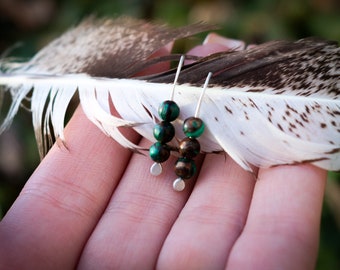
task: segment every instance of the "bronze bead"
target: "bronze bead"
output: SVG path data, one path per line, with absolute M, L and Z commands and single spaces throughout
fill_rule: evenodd
M 191 159 L 197 156 L 200 152 L 200 144 L 197 139 L 185 137 L 180 143 L 179 146 L 179 152 L 182 157 L 187 157 L 185 158 Z
M 176 163 L 175 166 L 175 171 L 176 175 L 183 179 L 188 179 L 192 177 L 195 174 L 196 170 L 196 165 L 193 160 L 185 158 L 179 158 Z

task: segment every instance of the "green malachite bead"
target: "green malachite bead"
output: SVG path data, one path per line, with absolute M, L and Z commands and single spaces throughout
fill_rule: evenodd
M 183 158 L 179 158 L 176 163 L 175 166 L 175 171 L 176 175 L 183 179 L 188 179 L 192 177 L 196 172 L 196 166 L 195 162 L 191 159 Z
M 168 146 L 159 142 L 157 142 L 151 146 L 149 150 L 149 155 L 152 160 L 158 163 L 161 163 L 165 161 L 169 158 L 170 154 L 170 150 Z
M 153 134 L 156 140 L 162 143 L 166 143 L 172 140 L 175 134 L 175 130 L 172 124 L 168 122 L 163 121 L 155 125 L 154 129 L 153 130 Z
M 203 121 L 199 118 L 194 117 L 190 117 L 185 120 L 183 126 L 183 131 L 186 136 L 190 138 L 196 138 L 200 137 L 203 133 L 205 128 L 205 125 Z
M 197 156 L 200 152 L 200 143 L 195 138 L 191 138 L 185 137 L 179 144 L 179 154 L 183 157 L 185 157 L 191 159 Z
M 165 101 L 159 106 L 158 113 L 162 120 L 169 122 L 173 121 L 179 116 L 180 110 L 178 106 L 175 102 L 171 100 L 166 100 L 168 101 Z

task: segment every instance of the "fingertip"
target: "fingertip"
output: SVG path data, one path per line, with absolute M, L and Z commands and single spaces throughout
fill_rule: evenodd
M 152 65 L 146 68 L 134 75 L 135 77 L 141 76 L 158 73 L 161 72 L 168 70 L 170 67 L 170 62 L 168 61 L 164 62 L 164 61 Z M 171 42 L 159 49 L 155 52 L 151 54 L 151 56 L 147 59 L 151 59 L 168 55 L 170 54 L 174 44 L 174 42 Z
M 244 50 L 245 48 L 245 42 L 244 42 L 240 40 L 232 39 L 224 37 L 215 33 L 209 33 L 204 40 L 202 45 L 199 45 L 193 48 L 186 53 L 189 55 L 193 55 L 201 57 L 209 56 L 211 54 L 220 52 L 233 51 L 237 51 Z M 189 61 L 185 63 L 187 64 L 192 62 L 193 61 Z
M 234 50 L 238 51 L 246 49 L 245 48 L 245 42 L 241 40 L 233 39 L 229 38 L 219 35 L 216 33 L 209 33 L 203 42 L 203 45 L 212 44 L 216 44 L 221 45 L 229 49 L 230 50 Z
M 208 55 L 219 52 L 228 51 L 229 49 L 223 45 L 219 44 L 207 44 L 205 45 L 199 45 L 193 48 L 187 52 L 188 55 L 192 55 L 200 57 L 210 56 Z M 190 62 L 192 62 L 191 60 Z

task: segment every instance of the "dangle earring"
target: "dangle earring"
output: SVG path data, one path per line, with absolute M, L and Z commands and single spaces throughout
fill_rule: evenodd
M 198 116 L 204 94 L 212 74 L 213 73 L 209 72 L 203 87 L 196 109 L 194 117 L 190 117 L 185 120 L 183 124 L 183 131 L 186 136 L 179 144 L 179 152 L 180 156 L 177 161 L 175 165 L 175 172 L 178 177 L 173 183 L 174 190 L 178 191 L 182 191 L 185 187 L 185 180 L 193 177 L 196 172 L 196 165 L 193 159 L 200 153 L 200 144 L 197 138 L 201 136 L 204 132 L 205 126 L 204 122 Z
M 161 163 L 165 161 L 169 158 L 171 149 L 166 143 L 171 141 L 175 134 L 175 128 L 170 122 L 174 121 L 179 115 L 180 110 L 177 104 L 173 101 L 176 84 L 182 67 L 184 62 L 184 58 L 183 54 L 180 59 L 176 73 L 170 100 L 167 100 L 161 103 L 158 109 L 158 113 L 160 117 L 163 121 L 155 125 L 153 132 L 154 138 L 158 141 L 152 145 L 149 150 L 149 156 L 155 163 L 151 166 L 150 171 L 151 174 L 156 176 L 162 174 L 162 167 Z

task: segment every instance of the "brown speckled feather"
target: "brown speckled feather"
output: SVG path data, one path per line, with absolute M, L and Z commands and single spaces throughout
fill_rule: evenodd
M 294 95 L 309 96 L 315 94 L 319 96 L 323 94 L 327 97 L 339 98 L 339 90 L 340 50 L 336 42 L 329 41 L 313 38 L 306 38 L 295 42 L 283 41 L 273 41 L 259 45 L 254 48 L 242 51 L 219 53 L 208 56 L 193 64 L 183 68 L 179 79 L 179 83 L 203 84 L 208 71 L 213 72 L 213 76 L 210 81 L 210 84 L 221 85 L 231 87 L 248 87 L 245 91 L 260 92 L 270 91 L 279 94 L 282 92 L 292 91 Z M 163 82 L 171 83 L 174 79 L 174 70 L 158 76 L 152 76 L 148 79 L 153 82 Z
M 136 72 L 140 71 L 140 67 L 150 55 L 170 42 L 205 31 L 212 29 L 212 27 L 202 23 L 176 28 L 170 28 L 164 25 L 158 25 L 135 19 L 128 17 L 122 17 L 115 20 L 107 19 L 99 19 L 89 18 L 74 28 L 70 30 L 41 50 L 30 62 L 30 71 L 43 70 L 48 73 L 56 74 L 73 73 L 86 73 L 92 76 L 114 78 L 128 78 Z
M 174 146 L 182 137 L 181 124 L 185 118 L 193 116 L 203 83 L 209 71 L 213 73 L 201 105 L 200 115 L 208 129 L 200 139 L 202 150 L 207 153 L 225 151 L 244 169 L 251 170 L 250 164 L 261 167 L 309 162 L 328 170 L 340 170 L 340 48 L 336 43 L 313 38 L 307 38 L 295 42 L 283 41 L 273 41 L 242 51 L 225 52 L 214 54 L 183 67 L 180 74 L 174 97 L 181 110 L 180 118 L 175 121 L 176 137 L 173 141 Z M 50 137 L 49 123 L 52 122 L 55 136 L 65 140 L 63 132 L 65 112 L 73 95 L 78 91 L 81 104 L 89 119 L 105 133 L 126 147 L 136 150 L 142 150 L 122 135 L 118 128 L 122 126 L 131 127 L 149 140 L 154 141 L 152 129 L 158 118 L 157 107 L 171 94 L 175 70 L 133 79 L 117 79 L 128 78 L 149 63 L 148 56 L 172 40 L 206 30 L 207 26 L 201 24 L 175 29 L 131 19 L 123 18 L 114 21 L 89 19 L 65 34 L 40 51 L 32 60 L 0 76 L 0 84 L 10 88 L 14 101 L 3 128 L 8 125 L 16 113 L 23 98 L 34 88 L 31 105 L 37 138 L 43 153 L 47 146 L 45 136 Z M 121 118 L 110 115 L 110 102 L 113 103 Z

